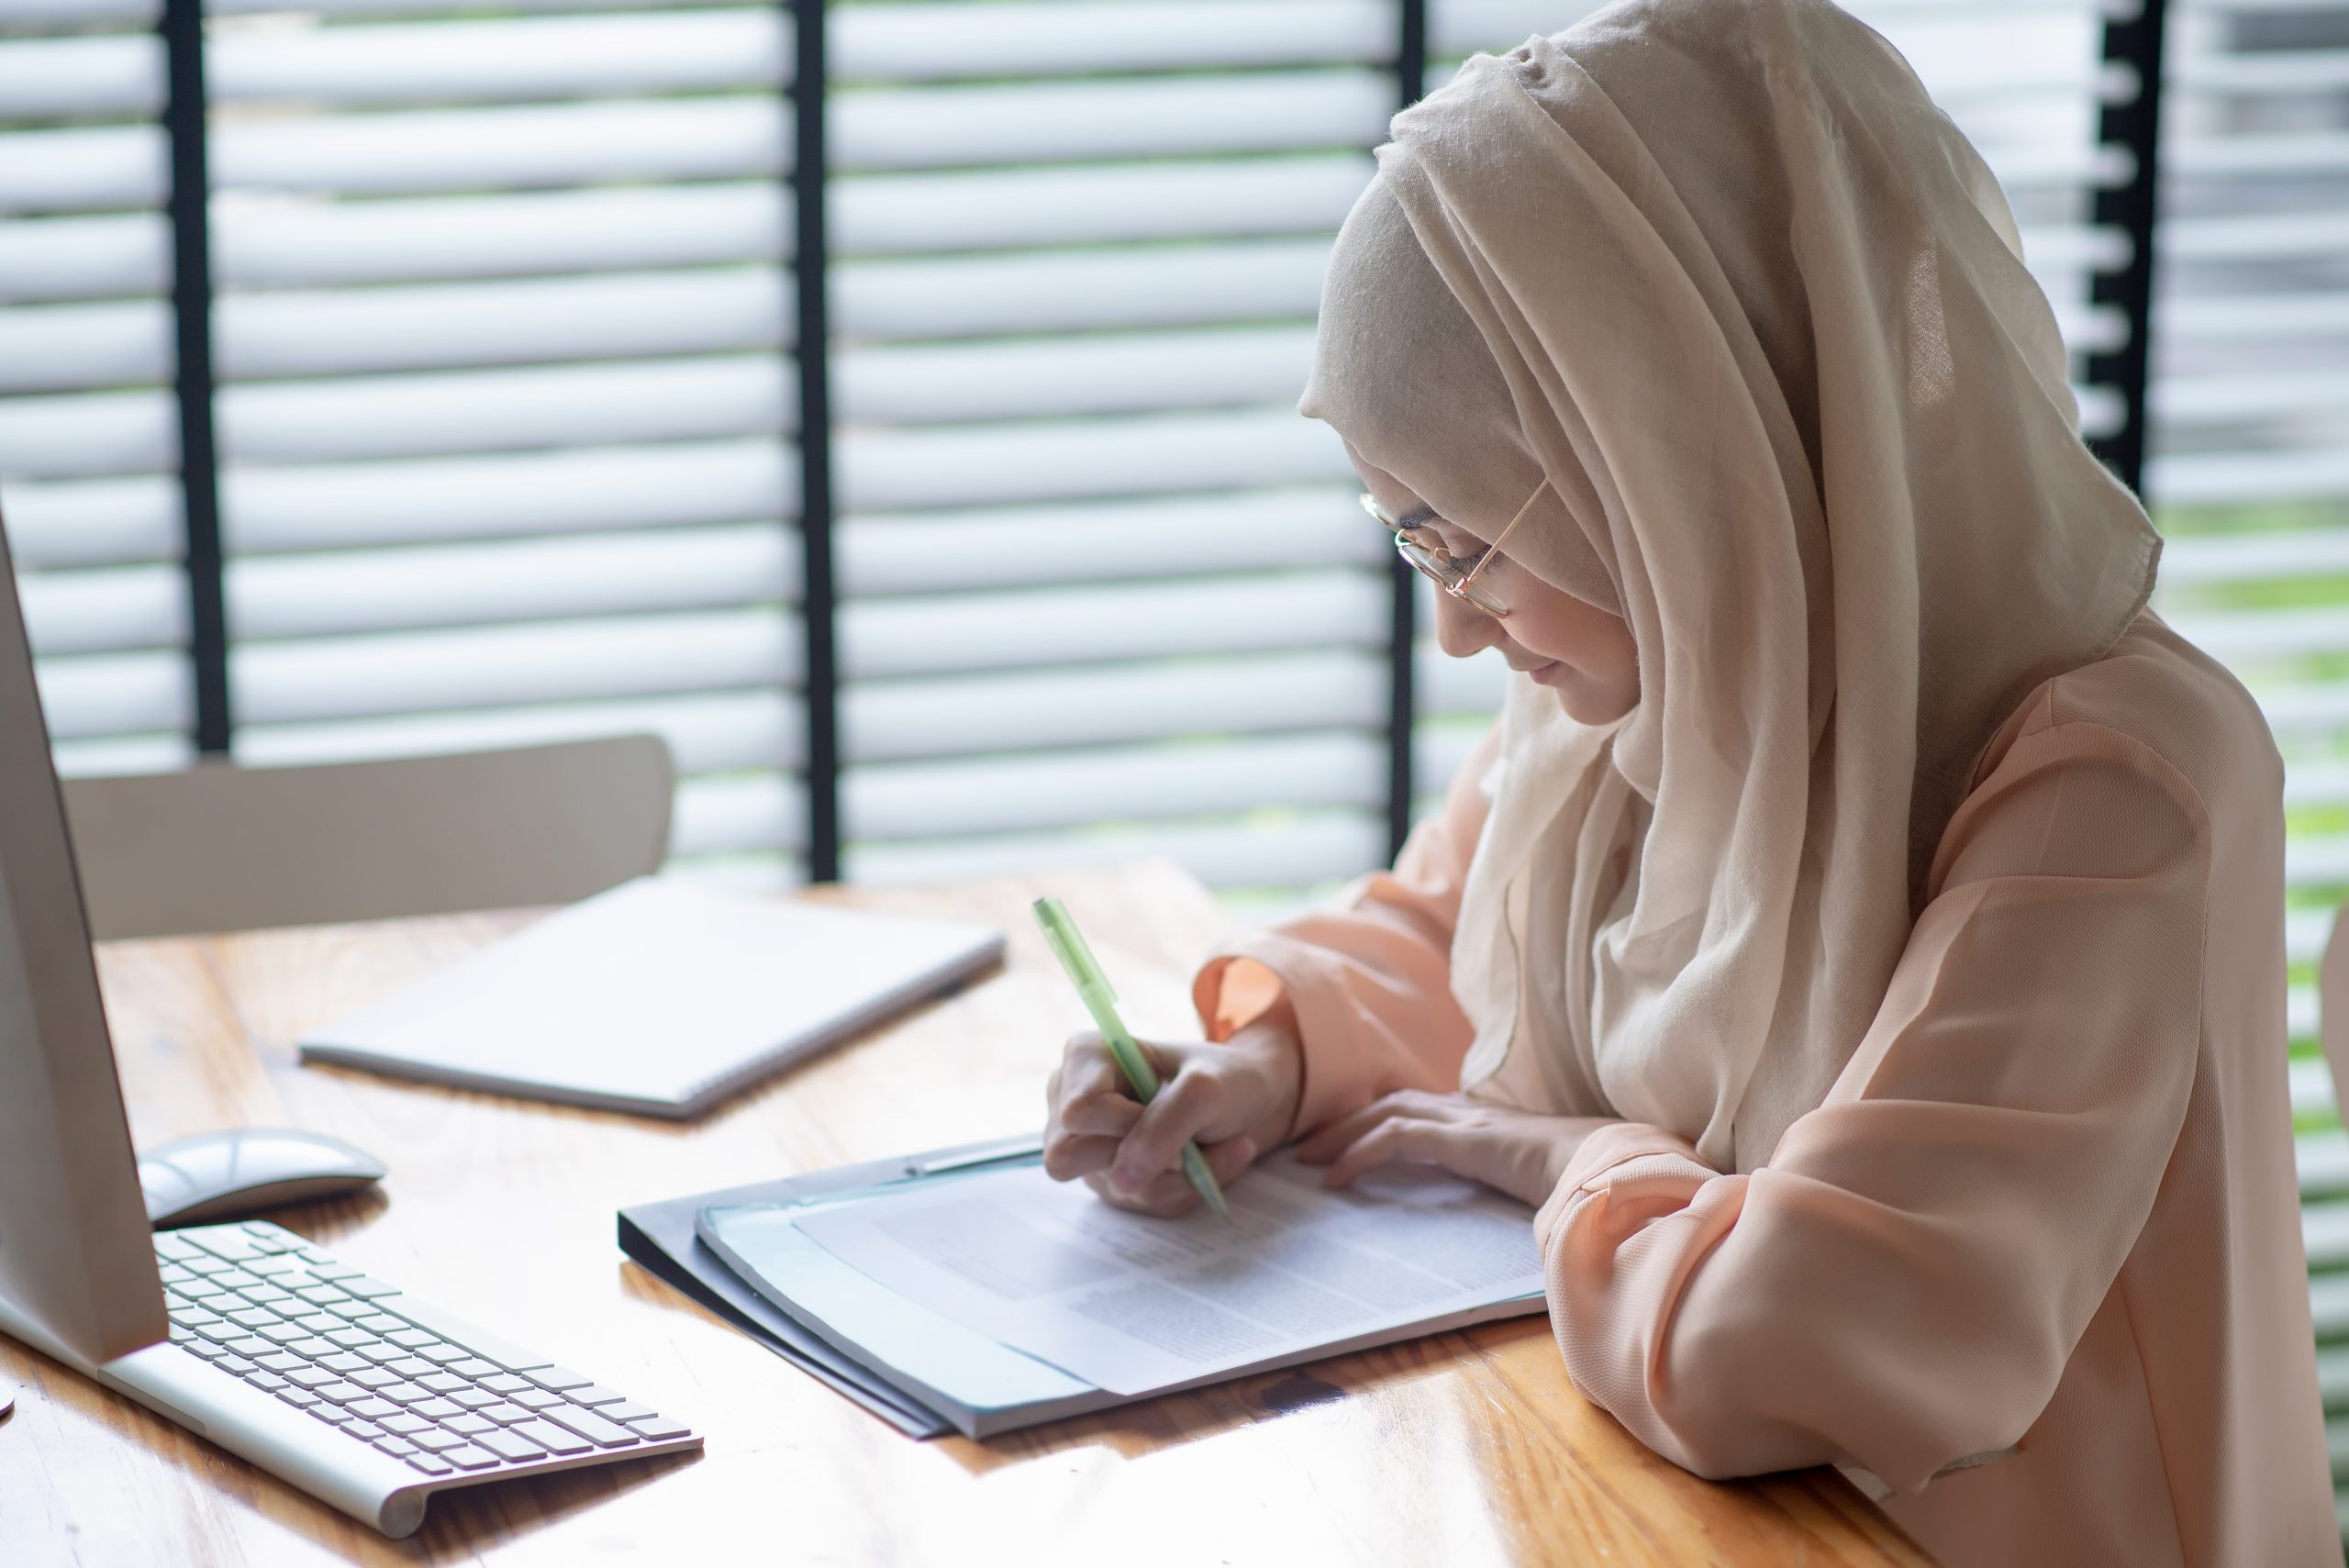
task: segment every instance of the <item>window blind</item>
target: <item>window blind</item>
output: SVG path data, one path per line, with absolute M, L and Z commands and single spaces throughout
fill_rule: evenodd
M 1355 508 L 1338 442 L 1297 415 L 1329 239 L 1371 171 L 1367 154 L 1397 103 L 1397 7 L 1365 2 L 851 6 L 833 12 L 833 285 L 844 873 L 855 881 L 920 879 L 1166 852 L 1222 888 L 1293 887 L 1342 877 L 1384 859 L 1388 573 L 1382 541 Z
M 2145 492 L 2167 539 L 2158 604 L 2179 629 L 2233 667 L 2262 703 L 2287 762 L 2290 1076 L 2321 1375 L 2336 1486 L 2349 1480 L 2349 1148 L 2315 1035 L 2314 967 L 2349 884 L 2349 5 L 2337 0 L 2172 0 L 2150 465 Z
M 169 153 L 160 122 L 167 75 L 151 6 L 115 0 L 22 0 L 0 14 L 0 505 L 14 547 L 37 669 L 61 767 L 71 772 L 160 770 L 183 764 L 190 753 L 194 700 L 186 654 L 189 627 L 173 391 Z
M 254 764 L 332 760 L 651 728 L 668 739 L 682 773 L 674 851 L 787 874 L 804 846 L 794 327 L 789 16 L 779 8 L 509 5 L 485 18 L 440 0 L 326 0 L 294 9 L 258 0 L 212 0 L 207 15 L 219 476 L 235 755 Z

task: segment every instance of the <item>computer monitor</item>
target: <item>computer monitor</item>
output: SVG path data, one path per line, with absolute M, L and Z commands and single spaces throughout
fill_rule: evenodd
M 88 1362 L 104 1362 L 168 1336 L 164 1300 L 97 980 L 83 898 L 4 526 L 0 528 L 0 1319 L 18 1316 Z

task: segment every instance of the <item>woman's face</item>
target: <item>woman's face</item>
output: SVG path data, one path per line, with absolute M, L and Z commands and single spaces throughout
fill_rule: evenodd
M 1627 622 L 1547 583 L 1502 552 L 1486 563 L 1475 580 L 1508 608 L 1508 617 L 1499 620 L 1446 594 L 1435 594 L 1437 642 L 1448 655 L 1464 658 L 1497 647 L 1509 666 L 1555 693 L 1568 715 L 1582 724 L 1603 724 L 1624 716 L 1638 701 L 1639 684 L 1635 645 Z M 1486 549 L 1480 539 L 1417 505 L 1409 511 L 1392 513 L 1407 528 L 1435 537 L 1456 562 L 1473 563 Z

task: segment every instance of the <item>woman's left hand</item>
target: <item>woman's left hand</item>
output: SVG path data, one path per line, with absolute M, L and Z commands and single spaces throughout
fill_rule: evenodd
M 1308 1163 L 1329 1165 L 1323 1184 L 1341 1187 L 1377 1165 L 1398 1160 L 1433 1165 L 1496 1188 L 1538 1208 L 1549 1199 L 1585 1138 L 1613 1122 L 1610 1118 L 1549 1116 L 1508 1107 L 1460 1095 L 1406 1090 L 1395 1092 L 1312 1134 L 1297 1146 L 1297 1158 Z

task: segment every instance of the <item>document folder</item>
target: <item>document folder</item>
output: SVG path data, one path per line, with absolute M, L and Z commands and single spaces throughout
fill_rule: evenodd
M 962 1194 L 1033 1189 L 1015 1174 L 1041 1163 L 1039 1140 L 1030 1138 L 930 1152 L 630 1208 L 620 1215 L 621 1244 L 629 1255 L 789 1360 L 909 1434 L 986 1436 L 1197 1386 L 1542 1308 L 1543 1297 L 1526 1274 L 1531 1242 L 1424 1310 L 1400 1296 L 1364 1332 L 1294 1333 L 1259 1357 L 1241 1345 L 1216 1360 L 1191 1347 L 1208 1369 L 1194 1376 L 1160 1371 L 1095 1381 L 927 1306 L 880 1272 L 855 1267 L 800 1228 L 832 1226 L 867 1203 L 900 1229 L 930 1213 L 958 1220 Z M 1164 1225 L 1109 1210 L 1080 1188 L 1069 1190 L 1070 1210 L 1087 1227 L 1158 1238 L 1135 1228 Z M 1376 1225 L 1452 1226 L 1451 1237 L 1464 1220 L 1407 1208 L 1375 1211 Z M 1151 1286 L 1112 1280 L 1086 1297 L 1078 1280 L 1080 1313 L 1106 1301 L 1136 1299 Z M 1234 1189 L 1259 1211 L 1285 1195 L 1274 1175 L 1259 1173 Z M 1380 1258 L 1318 1234 L 1299 1236 L 1304 1245 L 1361 1262 Z M 1008 1307 L 1010 1338 L 1033 1340 L 1031 1313 L 1019 1300 Z M 1473 1198 L 1488 1237 L 1508 1228 L 1495 1225 L 1493 1195 Z M 1190 1243 L 1241 1245 L 1214 1229 L 1191 1233 Z M 1275 1267 L 1295 1289 L 1315 1297 L 1322 1292 Z M 1376 1280 L 1356 1284 L 1356 1294 L 1378 1295 Z M 1419 1277 L 1419 1271 L 1397 1262 L 1394 1272 Z

